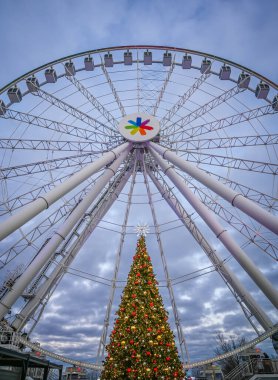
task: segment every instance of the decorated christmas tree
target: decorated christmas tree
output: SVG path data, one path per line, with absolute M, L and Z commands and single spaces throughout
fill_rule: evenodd
M 178 380 L 183 379 L 185 375 L 174 340 L 174 335 L 170 328 L 168 321 L 168 314 L 164 307 L 163 302 L 158 290 L 158 283 L 155 278 L 151 261 L 146 249 L 145 237 L 141 235 L 137 243 L 137 248 L 127 281 L 127 284 L 122 294 L 121 301 L 113 329 L 110 336 L 110 342 L 106 347 L 108 355 L 105 360 L 101 380 L 122 379 L 153 379 Z

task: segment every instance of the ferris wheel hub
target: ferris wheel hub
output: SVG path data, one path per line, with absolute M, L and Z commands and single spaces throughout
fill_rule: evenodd
M 123 137 L 125 137 L 128 141 L 137 142 L 143 142 L 151 140 L 156 136 L 157 136 L 160 130 L 160 126 L 159 122 L 155 117 L 148 114 L 138 112 L 127 115 L 120 121 L 119 126 L 119 131 Z

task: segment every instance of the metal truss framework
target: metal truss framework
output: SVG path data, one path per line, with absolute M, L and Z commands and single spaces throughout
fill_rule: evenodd
M 254 88 L 241 88 L 244 81 L 235 86 L 236 79 L 230 79 L 234 87 L 222 90 L 220 95 L 209 94 L 207 101 L 191 112 L 186 108 L 187 102 L 203 86 L 210 86 L 209 79 L 219 73 L 208 70 L 198 77 L 188 90 L 172 97 L 167 93 L 177 80 L 174 68 L 182 66 L 175 58 L 168 71 L 162 71 L 164 80 L 150 90 L 144 89 L 140 81 L 141 65 L 144 61 L 139 58 L 140 49 L 146 48 L 137 46 L 137 59 L 131 63 L 136 63 L 134 92 L 136 96 L 131 105 L 122 98 L 122 93 L 102 57 L 96 66 L 103 72 L 106 91 L 108 85 L 118 112 L 108 110 L 108 103 L 101 102 L 102 96 L 94 96 L 77 76 L 68 72 L 59 75 L 57 79 L 64 77 L 94 108 L 87 113 L 81 110 L 84 105 L 72 105 L 40 88 L 47 83 L 45 82 L 22 95 L 32 94 L 46 103 L 50 109 L 59 107 L 67 116 L 60 122 L 39 116 L 34 115 L 37 111 L 24 112 L 12 109 L 0 102 L 0 119 L 17 122 L 20 129 L 37 127 L 44 133 L 49 133 L 49 138 L 34 139 L 31 133 L 25 137 L 5 136 L 0 142 L 0 148 L 15 155 L 22 151 L 53 152 L 47 159 L 18 165 L 10 164 L 0 168 L 0 174 L 8 189 L 11 184 L 22 177 L 28 181 L 49 171 L 49 177 L 41 186 L 37 184 L 30 186 L 30 191 L 20 190 L 18 195 L 11 192 L 0 205 L 0 215 L 12 214 L 0 226 L 0 240 L 18 230 L 23 236 L 2 252 L 0 258 L 0 268 L 4 267 L 31 246 L 35 255 L 25 270 L 14 276 L 12 287 L 4 289 L 0 298 L 0 318 L 3 326 L 19 333 L 27 327 L 29 336 L 36 326 L 49 300 L 81 248 L 108 211 L 131 177 L 131 183 L 117 251 L 111 289 L 98 351 L 98 358 L 103 358 L 123 246 L 125 239 L 137 172 L 143 176 L 160 254 L 178 334 L 183 363 L 190 362 L 184 335 L 186 328 L 182 327 L 165 256 L 155 209 L 156 203 L 150 188 L 148 176 L 156 187 L 159 195 L 165 200 L 203 250 L 241 307 L 244 314 L 259 336 L 261 328 L 264 333 L 241 349 L 248 347 L 271 336 L 278 328 L 247 291 L 225 262 L 197 227 L 197 223 L 185 208 L 183 200 L 187 199 L 200 219 L 204 220 L 221 244 L 236 258 L 243 269 L 274 306 L 278 308 L 278 293 L 224 228 L 228 225 L 247 239 L 245 244 L 251 244 L 277 261 L 278 257 L 274 236 L 278 231 L 278 222 L 274 212 L 278 209 L 276 197 L 241 183 L 235 178 L 224 177 L 221 170 L 254 173 L 273 178 L 273 188 L 278 174 L 273 152 L 278 141 L 275 133 L 268 133 L 264 126 L 265 133 L 239 134 L 224 134 L 231 127 L 277 113 L 277 103 L 241 112 L 234 107 L 236 114 L 218 119 L 213 116 L 214 109 L 228 103 L 240 93 L 255 92 Z M 161 132 L 157 143 L 125 143 L 117 131 L 119 114 L 125 116 L 127 107 L 134 107 L 138 112 L 150 110 L 153 115 L 161 114 Z M 240 148 L 266 147 L 269 160 L 261 160 L 254 155 L 255 160 L 237 156 Z M 36 347 L 37 350 L 69 363 L 100 370 L 101 366 L 78 362 Z M 256 73 L 226 60 L 220 59 L 220 63 L 229 64 L 267 83 L 277 91 L 278 86 Z M 5 319 L 12 308 L 22 297 L 26 303 L 13 318 Z M 49 208 L 45 216 L 41 216 L 35 226 L 24 232 L 24 225 Z M 219 360 L 218 357 L 195 363 L 185 364 L 185 369 Z M 242 219 L 225 206 L 226 201 L 245 215 Z M 12 83 L 15 88 L 18 83 L 43 69 L 39 68 Z M 198 56 L 212 59 L 212 64 L 220 58 L 197 52 Z M 216 154 L 216 149 L 229 149 L 230 155 Z M 197 53 L 192 51 L 181 49 L 171 49 L 176 53 Z M 65 62 L 65 59 L 42 67 L 46 69 Z M 144 91 L 151 91 L 151 97 L 143 102 Z M 219 216 L 226 224 L 221 226 L 214 216 Z M 33 343 L 17 338 L 31 348 Z M 69 115 L 73 125 L 63 122 Z M 176 189 L 182 194 L 182 202 L 176 195 Z M 203 124 L 196 125 L 199 118 L 205 120 Z M 121 48 L 105 49 L 117 52 Z M 114 61 L 114 67 L 124 63 Z M 156 74 L 150 75 L 150 81 L 154 80 Z M 234 355 L 237 350 L 224 356 Z

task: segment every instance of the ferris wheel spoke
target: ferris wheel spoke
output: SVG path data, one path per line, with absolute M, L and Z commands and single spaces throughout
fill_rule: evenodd
M 161 128 L 164 129 L 164 126 L 170 121 L 171 121 L 176 114 L 190 98 L 200 87 L 207 79 L 212 74 L 204 72 L 193 84 L 181 97 L 176 104 L 174 104 L 170 110 L 164 115 L 160 122 Z
M 87 114 L 70 105 L 64 101 L 59 99 L 53 95 L 46 92 L 45 90 L 38 89 L 33 95 L 38 96 L 47 101 L 51 104 L 61 109 L 75 118 L 92 127 L 94 132 L 95 138 L 99 137 L 102 142 L 107 142 L 107 136 L 115 136 L 115 131 L 111 128 L 102 123 L 96 119 L 93 118 Z
M 90 153 L 85 153 L 78 155 L 60 158 L 52 159 L 31 163 L 0 169 L 0 178 L 6 180 L 15 177 L 31 175 L 45 172 L 51 170 L 51 171 L 65 168 L 78 166 L 82 166 L 88 163 L 93 162 L 94 158 Z
M 4 119 L 12 119 L 31 125 L 37 126 L 54 131 L 65 134 L 70 135 L 88 140 L 92 140 L 94 144 L 108 145 L 109 144 L 102 141 L 98 141 L 98 139 L 95 139 L 95 132 L 93 131 L 60 122 L 44 118 L 27 113 L 17 111 L 8 109 L 4 115 L 0 115 Z
M 126 114 L 126 113 L 123 106 L 116 89 L 105 66 L 102 61 L 102 64 L 101 67 L 107 81 L 117 104 L 121 113 L 121 114 L 123 118 Z M 102 60 L 102 58 L 100 59 Z
M 155 116 L 160 104 L 161 100 L 162 100 L 167 86 L 169 82 L 175 66 L 175 64 L 174 59 L 169 70 L 166 76 L 161 88 L 159 92 L 158 97 L 155 104 L 153 108 L 153 113 L 151 113 Z M 161 123 L 160 125 L 162 125 Z
M 118 123 L 116 119 L 114 117 L 99 101 L 77 78 L 73 76 L 67 76 L 67 79 L 77 88 L 94 107 L 98 110 L 100 114 L 104 116 L 107 121 L 112 125 L 115 131 L 117 131 Z
M 239 158 L 233 157 L 229 157 L 217 155 L 212 155 L 204 153 L 198 152 L 199 153 L 194 152 L 186 151 L 188 152 L 182 153 L 182 157 L 186 160 L 193 163 L 209 165 L 218 166 L 225 168 L 234 169 L 252 172 L 265 173 L 263 174 L 278 175 L 278 164 L 261 162 L 260 161 L 250 160 Z
M 273 114 L 277 113 L 272 106 L 268 105 L 257 108 L 243 112 L 224 118 L 207 123 L 189 128 L 185 129 L 181 132 L 179 131 L 173 132 L 172 137 L 173 143 L 178 143 L 182 141 L 181 138 L 185 139 L 203 135 L 209 133 L 224 129 L 228 127 L 236 125 L 253 119 L 257 119 L 264 116 Z
M 29 150 L 33 150 L 40 151 L 38 150 L 57 151 L 62 151 L 83 152 L 87 152 L 93 154 L 102 154 L 103 150 L 94 151 L 93 142 L 89 141 L 78 141 L 48 140 L 23 139 L 0 139 L 0 149 L 15 150 L 22 150 L 20 149 Z
M 244 148 L 250 146 L 272 146 L 278 144 L 278 134 L 268 134 L 266 135 L 255 135 L 223 137 L 224 138 L 193 139 L 189 139 L 184 141 L 180 146 L 179 151 L 182 152 L 190 150 L 196 150 L 200 151 L 204 149 L 212 149 L 239 148 Z
M 226 208 L 206 193 L 202 187 L 196 186 L 187 178 L 187 182 L 188 186 L 192 189 L 194 193 L 198 195 L 202 202 L 211 210 L 223 220 L 229 224 L 243 236 L 248 239 L 249 244 L 252 244 L 259 248 L 260 250 L 268 255 L 277 262 L 278 258 L 278 247 L 270 241 L 263 236 L 260 231 L 256 230 L 243 221 L 238 217 L 237 217 Z
M 231 98 L 235 96 L 240 92 L 245 91 L 236 86 L 222 93 L 220 96 L 216 97 L 204 105 L 193 111 L 184 117 L 183 117 L 176 122 L 164 127 L 164 128 L 161 132 L 162 136 L 171 134 L 175 133 L 185 127 L 190 123 L 194 121 L 221 104 Z

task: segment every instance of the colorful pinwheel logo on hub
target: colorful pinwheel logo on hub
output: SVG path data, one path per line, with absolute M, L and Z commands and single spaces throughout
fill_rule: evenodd
M 138 132 L 142 135 L 146 135 L 148 133 L 145 131 L 149 130 L 150 131 L 154 129 L 154 128 L 148 125 L 147 125 L 150 121 L 150 119 L 147 119 L 142 122 L 142 118 L 141 117 L 137 117 L 136 120 L 136 122 L 132 120 L 128 120 L 128 124 L 129 122 L 130 124 L 125 126 L 125 129 L 131 130 L 129 134 L 134 135 Z

